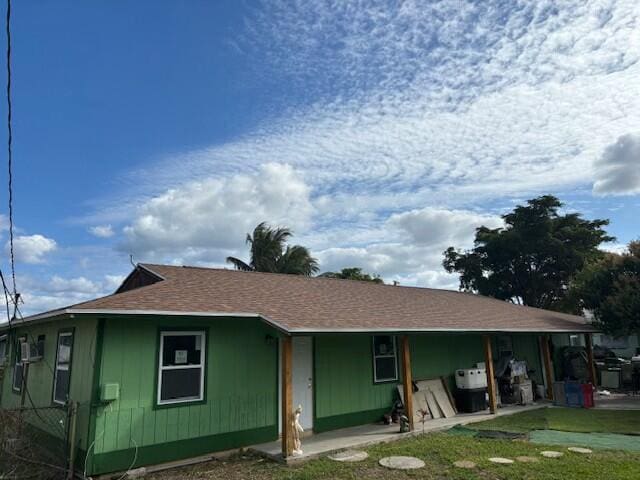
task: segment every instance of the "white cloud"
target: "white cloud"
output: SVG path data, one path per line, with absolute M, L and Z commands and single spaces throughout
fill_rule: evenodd
M 482 225 L 492 228 L 500 227 L 503 223 L 499 217 L 462 210 L 448 210 L 441 208 L 427 207 L 422 209 L 392 215 L 378 227 L 367 231 L 352 231 L 339 229 L 342 233 L 342 245 L 339 240 L 340 235 L 330 235 L 325 245 L 333 243 L 338 245 L 320 249 L 317 254 L 323 271 L 333 271 L 352 266 L 360 267 L 369 272 L 381 275 L 387 281 L 397 280 L 404 284 L 411 284 L 435 287 L 457 287 L 457 276 L 446 273 L 442 266 L 443 252 L 447 247 L 468 248 L 472 246 L 476 228 Z M 350 246 L 349 243 L 360 243 L 360 246 Z
M 24 316 L 67 306 L 113 293 L 116 288 L 121 284 L 125 277 L 121 275 L 104 275 L 93 280 L 87 278 L 83 276 L 73 277 L 63 277 L 59 275 L 54 275 L 47 279 L 28 275 L 19 276 L 18 283 L 21 293 L 22 303 L 20 307 L 21 312 Z M 5 320 L 0 314 L 0 324 Z
M 428 207 L 423 209 L 411 211 L 393 215 L 389 220 L 389 224 L 400 228 L 407 232 L 415 244 L 422 245 L 449 245 L 458 247 L 462 245 L 468 246 L 473 238 L 477 227 L 482 225 L 492 228 L 500 227 L 504 224 L 499 217 L 466 211 L 450 210 L 433 207 Z
M 310 246 L 326 270 L 355 265 L 408 283 L 453 285 L 441 264 L 443 246 L 470 247 L 475 226 L 500 224 L 490 211 L 510 204 L 509 197 L 524 199 L 537 194 L 588 188 L 596 177 L 595 193 L 602 193 L 612 172 L 593 162 L 612 141 L 640 127 L 640 59 L 640 4 L 636 0 L 551 2 L 371 1 L 288 2 L 275 0 L 258 6 L 249 17 L 242 38 L 231 39 L 256 67 L 255 82 L 288 87 L 268 106 L 269 116 L 252 131 L 228 142 L 166 158 L 148 168 L 126 173 L 132 188 L 91 218 L 93 223 L 126 222 L 123 250 L 143 259 L 221 264 L 226 255 L 244 253 L 243 236 L 262 220 L 288 225 L 298 233 L 294 241 Z M 624 192 L 636 188 L 622 185 Z
M 595 165 L 595 174 L 596 180 L 593 186 L 593 193 L 600 195 L 630 195 L 640 193 L 640 134 L 628 134 L 622 136 L 613 144 L 606 147 L 602 155 Z
M 111 225 L 107 224 L 108 225 L 101 225 L 93 226 L 89 228 L 89 232 L 93 235 L 100 238 L 109 238 L 114 235 L 114 231 Z
M 191 182 L 152 198 L 140 208 L 134 221 L 124 229 L 126 241 L 120 248 L 140 257 L 165 259 L 164 261 L 196 260 L 205 261 L 212 259 L 223 262 L 225 251 L 235 251 L 243 246 L 246 233 L 250 231 L 261 221 L 266 221 L 272 225 L 284 224 L 294 230 L 308 225 L 313 210 L 309 199 L 310 189 L 293 168 L 287 165 L 271 163 L 264 165 L 252 174 L 237 175 L 224 180 L 216 178 L 197 182 Z
M 36 264 L 44 262 L 44 257 L 49 253 L 53 252 L 57 247 L 56 241 L 39 234 L 35 234 L 33 235 L 25 235 L 14 237 L 14 252 L 17 261 L 21 261 L 30 264 Z M 5 245 L 5 251 L 9 253 L 10 249 L 9 241 Z

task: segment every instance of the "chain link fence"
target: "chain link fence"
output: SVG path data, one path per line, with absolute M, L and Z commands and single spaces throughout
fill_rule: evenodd
M 32 479 L 37 480 L 54 480 L 70 478 L 69 472 L 73 467 L 73 457 L 70 447 L 70 432 L 74 429 L 76 410 L 75 404 L 71 403 L 67 405 L 30 408 L 0 409 L 0 480 Z

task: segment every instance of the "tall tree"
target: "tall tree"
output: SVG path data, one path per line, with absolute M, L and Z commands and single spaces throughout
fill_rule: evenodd
M 608 220 L 584 220 L 579 213 L 558 214 L 562 204 L 555 196 L 545 195 L 528 201 L 526 205 L 517 206 L 512 212 L 502 216 L 505 226 L 500 228 L 492 229 L 482 226 L 476 230 L 474 249 L 461 252 L 450 246 L 444 253 L 443 267 L 450 273 L 456 272 L 460 273 L 460 289 L 536 307 L 577 312 L 577 305 L 570 303 L 567 297 L 567 290 L 570 282 L 586 263 L 603 256 L 598 247 L 601 243 L 613 240 L 602 227 L 608 225 Z
M 319 270 L 317 260 L 312 256 L 307 248 L 299 245 L 291 246 L 287 244 L 288 239 L 293 235 L 287 227 L 271 228 L 265 221 L 256 226 L 252 234 L 247 234 L 246 242 L 250 247 L 250 259 L 249 264 L 235 257 L 227 257 L 226 261 L 234 265 L 236 269 L 246 271 L 253 271 L 294 274 L 310 276 Z
M 362 269 L 357 267 L 342 268 L 339 272 L 326 272 L 319 275 L 322 277 L 344 279 L 364 281 L 367 281 L 380 284 L 384 283 L 381 277 L 377 275 L 371 275 L 362 271 Z
M 581 307 L 592 312 L 601 329 L 612 336 L 620 336 L 640 333 L 640 241 L 630 242 L 627 251 L 622 254 L 609 253 L 602 258 L 587 265 L 577 276 L 571 287 L 570 293 L 578 302 Z

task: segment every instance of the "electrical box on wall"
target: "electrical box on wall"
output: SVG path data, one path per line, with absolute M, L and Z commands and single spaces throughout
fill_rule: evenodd
M 100 394 L 100 398 L 101 402 L 111 402 L 119 399 L 119 383 L 106 383 L 101 385 Z

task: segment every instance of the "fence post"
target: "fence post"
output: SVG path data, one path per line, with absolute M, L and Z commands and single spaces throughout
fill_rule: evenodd
M 68 424 L 69 432 L 68 439 L 69 437 L 69 453 L 68 476 L 68 480 L 73 480 L 74 476 L 75 465 L 76 449 L 76 433 L 77 415 L 78 403 L 74 401 L 69 403 L 69 414 L 70 416 Z

